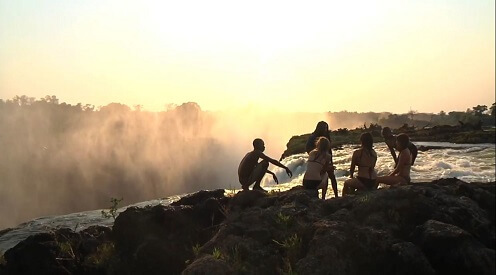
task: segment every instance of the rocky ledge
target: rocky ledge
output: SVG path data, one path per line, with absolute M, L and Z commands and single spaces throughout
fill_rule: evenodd
M 32 236 L 6 252 L 0 266 L 0 274 L 388 274 L 495 274 L 495 183 L 480 184 L 468 183 L 455 179 L 444 179 L 428 183 L 418 183 L 323 201 L 317 198 L 317 193 L 296 188 L 286 192 L 265 194 L 257 191 L 242 191 L 232 197 L 226 197 L 223 190 L 197 192 L 168 206 L 158 206 L 143 208 L 129 208 L 118 216 L 112 229 L 104 227 L 93 227 L 77 233 L 67 229 Z
M 495 143 L 496 133 L 495 129 L 485 130 L 467 125 L 449 126 L 451 125 L 440 125 L 429 128 L 416 129 L 416 128 L 405 125 L 392 131 L 396 134 L 403 133 L 407 133 L 413 142 L 420 141 L 440 142 L 461 143 Z M 373 124 L 368 127 L 359 128 L 351 130 L 345 129 L 338 129 L 330 132 L 332 143 L 332 147 L 339 149 L 342 145 L 349 144 L 358 144 L 360 135 L 364 132 L 369 132 L 373 135 L 375 142 L 383 142 L 381 135 L 382 126 Z M 305 146 L 310 134 L 304 134 L 291 137 L 287 144 L 287 148 L 282 154 L 281 159 L 291 155 L 305 152 Z M 447 147 L 433 146 L 425 146 L 419 149 L 424 151 L 432 149 L 442 149 Z

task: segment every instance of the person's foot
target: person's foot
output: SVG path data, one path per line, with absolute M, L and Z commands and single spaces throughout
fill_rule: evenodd
M 259 186 L 255 186 L 254 185 L 253 190 L 257 190 L 265 193 L 268 193 L 268 191 Z

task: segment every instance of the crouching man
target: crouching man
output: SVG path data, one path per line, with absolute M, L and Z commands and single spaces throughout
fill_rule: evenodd
M 260 185 L 261 182 L 265 174 L 267 173 L 272 175 L 275 182 L 278 183 L 278 179 L 274 173 L 268 170 L 269 163 L 285 169 L 289 177 L 292 177 L 292 173 L 290 169 L 282 164 L 278 161 L 267 156 L 263 153 L 265 149 L 265 145 L 263 139 L 258 138 L 253 141 L 254 151 L 248 152 L 242 160 L 239 166 L 238 171 L 239 182 L 241 183 L 243 190 L 249 190 L 249 186 L 254 183 L 253 190 L 258 190 L 266 192 Z M 262 159 L 261 163 L 258 159 Z

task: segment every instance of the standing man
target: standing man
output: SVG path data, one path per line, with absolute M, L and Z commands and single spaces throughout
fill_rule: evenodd
M 316 148 L 316 142 L 319 137 L 325 137 L 332 142 L 330 138 L 329 131 L 329 126 L 325 121 L 321 121 L 317 124 L 316 128 L 307 141 L 306 145 L 306 149 L 307 153 L 309 153 Z M 324 187 L 322 192 L 325 193 L 327 192 L 328 178 L 331 180 L 331 184 L 333 189 L 334 195 L 337 199 L 338 195 L 338 191 L 337 182 L 334 172 L 334 167 L 332 159 L 332 149 L 328 149 L 331 156 L 331 161 L 330 159 L 329 166 L 326 170 L 327 176 L 324 176 L 323 181 L 323 185 Z M 323 194 L 323 199 L 325 199 L 325 194 Z
M 398 162 L 398 158 L 397 158 L 395 150 L 396 148 L 396 142 L 397 138 L 396 135 L 394 135 L 389 127 L 384 127 L 381 133 L 387 146 L 388 147 L 393 158 L 396 166 Z M 418 152 L 417 148 L 413 143 L 409 141 L 408 146 L 408 148 L 412 156 L 411 161 L 411 165 L 413 165 L 417 156 Z
M 243 190 L 249 190 L 249 186 L 254 183 L 253 190 L 259 190 L 264 192 L 268 192 L 262 188 L 260 184 L 265 174 L 267 173 L 272 175 L 275 182 L 278 183 L 278 179 L 274 173 L 268 170 L 269 163 L 271 163 L 286 170 L 289 177 L 292 177 L 292 173 L 290 169 L 282 164 L 278 161 L 271 158 L 267 156 L 263 153 L 265 149 L 265 145 L 263 139 L 258 138 L 253 141 L 254 151 L 248 152 L 242 160 L 239 166 L 238 171 L 239 182 L 241 183 Z M 261 157 L 262 161 L 258 162 Z

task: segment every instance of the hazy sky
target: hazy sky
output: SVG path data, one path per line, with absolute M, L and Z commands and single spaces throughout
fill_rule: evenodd
M 166 103 L 198 102 L 204 110 L 234 109 L 247 106 L 265 107 L 276 110 L 315 112 L 348 110 L 406 112 L 411 108 L 418 111 L 463 110 L 478 104 L 492 104 L 495 100 L 495 0 L 337 1 L 161 1 L 23 0 L 0 0 L 0 98 L 5 99 L 24 94 L 38 98 L 50 94 L 56 95 L 63 101 L 74 104 L 79 102 L 100 105 L 117 102 L 129 105 L 140 104 L 151 110 L 162 110 Z

